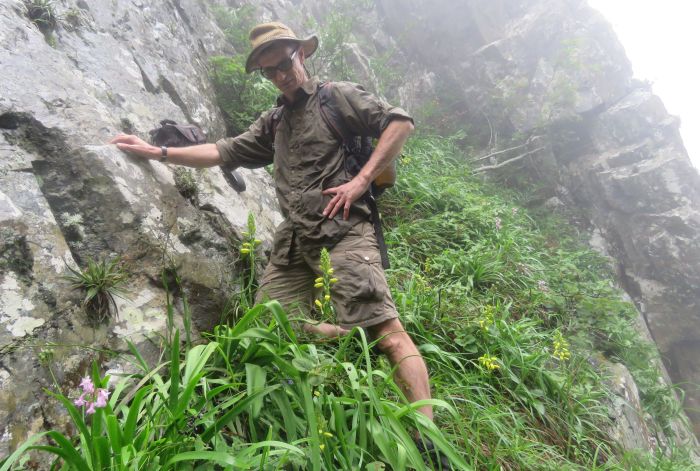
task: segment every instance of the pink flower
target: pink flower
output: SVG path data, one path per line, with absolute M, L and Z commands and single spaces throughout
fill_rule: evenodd
M 83 393 L 79 398 L 74 401 L 74 405 L 78 407 L 81 407 L 85 405 L 86 403 L 85 398 L 84 400 L 85 393 Z
M 95 401 L 95 406 L 98 407 L 105 407 L 107 404 L 107 400 L 109 396 L 109 392 L 105 389 L 98 389 L 96 403 Z
M 95 413 L 95 409 L 96 403 L 92 402 L 90 403 L 89 404 L 85 414 L 90 415 Z
M 501 222 L 502 222 L 500 218 L 496 217 L 495 220 L 495 226 L 496 230 L 500 230 L 501 228 Z
M 89 377 L 85 376 L 82 380 L 80 384 L 84 392 L 84 393 L 88 393 L 90 394 L 94 393 L 94 385 L 92 381 Z

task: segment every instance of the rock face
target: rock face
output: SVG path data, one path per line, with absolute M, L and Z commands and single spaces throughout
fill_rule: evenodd
M 0 457 L 34 431 L 66 425 L 62 413 L 44 399 L 43 388 L 53 389 L 51 374 L 67 393 L 88 370 L 92 361 L 121 363 L 111 355 L 127 350 L 126 339 L 147 351 L 153 336 L 166 331 L 166 296 L 161 279 L 162 269 L 176 269 L 191 306 L 193 322 L 198 329 L 208 329 L 218 322 L 228 296 L 237 291 L 238 253 L 235 245 L 246 225 L 249 211 L 255 215 L 259 236 L 268 248 L 275 225 L 281 221 L 270 179 L 266 171 L 242 171 L 249 190 L 239 195 L 229 187 L 218 169 L 191 172 L 198 194 L 181 195 L 170 166 L 127 156 L 105 142 L 121 131 L 143 136 L 163 118 L 198 124 L 208 133 L 210 142 L 223 135 L 224 125 L 213 98 L 207 72 L 208 56 L 227 52 L 223 36 L 210 14 L 195 2 L 124 1 L 120 2 L 51 2 L 58 20 L 54 30 L 29 20 L 23 1 L 11 0 L 0 3 L 0 233 Z M 109 322 L 95 325 L 79 307 L 82 294 L 69 288 L 67 266 L 84 266 L 88 259 L 101 260 L 119 255 L 130 275 L 123 298 L 116 298 L 118 315 Z M 175 308 L 181 307 L 181 296 L 175 295 Z
M 380 68 L 367 57 L 381 57 L 394 74 L 382 92 L 412 111 L 421 124 L 447 132 L 465 131 L 464 144 L 485 156 L 473 164 L 486 177 L 521 186 L 536 183 L 546 189 L 533 204 L 580 209 L 585 216 L 577 222 L 596 235 L 597 245 L 616 259 L 619 280 L 636 303 L 664 357 L 672 379 L 686 388 L 686 405 L 700 434 L 700 393 L 687 385 L 699 382 L 700 328 L 698 302 L 700 295 L 700 181 L 688 158 L 678 133 L 678 123 L 644 84 L 633 80 L 630 64 L 609 25 L 582 0 L 378 0 L 360 4 L 318 1 L 225 2 L 130 0 L 88 2 L 68 0 L 53 3 L 59 22 L 31 21 L 22 0 L 4 0 L 0 5 L 0 317 L 0 456 L 35 430 L 65 426 L 65 417 L 43 399 L 42 387 L 51 387 L 51 374 L 66 390 L 75 385 L 94 359 L 120 367 L 119 360 L 96 351 L 125 351 L 127 338 L 147 348 L 147 338 L 166 329 L 161 270 L 176 267 L 191 303 L 196 327 L 204 330 L 216 322 L 227 296 L 236 289 L 237 252 L 232 246 L 252 211 L 266 247 L 279 217 L 269 176 L 263 171 L 243 171 L 249 191 L 238 195 L 228 187 L 218 169 L 193 172 L 198 194 L 181 194 L 172 167 L 127 157 L 106 142 L 119 131 L 144 135 L 163 118 L 199 124 L 213 141 L 225 133 L 207 75 L 208 56 L 229 52 L 210 5 L 254 4 L 261 20 L 281 19 L 305 33 L 312 18 L 320 22 L 352 17 L 352 43 L 344 49 L 355 79 L 377 90 Z M 119 316 L 107 324 L 93 326 L 79 308 L 80 294 L 69 289 L 65 266 L 120 255 L 131 273 L 124 298 L 117 300 Z M 649 436 L 629 432 L 642 426 L 634 386 L 621 368 L 617 385 L 623 403 L 616 418 L 621 441 L 632 447 L 651 447 Z
M 700 178 L 690 162 L 678 131 L 679 119 L 669 115 L 648 85 L 632 78 L 631 67 L 609 24 L 583 0 L 482 1 L 434 2 L 383 0 L 378 2 L 383 21 L 402 53 L 411 61 L 409 84 L 433 77 L 432 95 L 417 96 L 411 106 L 419 112 L 428 99 L 440 99 L 450 104 L 461 121 L 454 128 L 466 130 L 468 143 L 487 157 L 474 162 L 477 171 L 490 178 L 514 184 L 533 183 L 547 187 L 541 201 L 555 201 L 575 209 L 585 217 L 577 222 L 602 237 L 605 251 L 615 258 L 620 283 L 634 300 L 660 350 L 671 379 L 685 390 L 686 409 L 700 437 L 700 374 L 695 360 L 700 353 Z

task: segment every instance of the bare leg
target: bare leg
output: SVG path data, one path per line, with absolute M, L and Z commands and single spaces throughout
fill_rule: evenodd
M 305 323 L 302 329 L 307 332 L 325 337 L 332 338 L 336 338 L 344 336 L 348 334 L 349 330 L 344 329 L 336 325 L 324 322 L 319 324 Z
M 407 333 L 398 319 L 392 319 L 368 329 L 373 339 L 380 339 L 377 346 L 387 357 L 392 366 L 396 366 L 394 379 L 410 403 L 431 398 L 428 373 L 424 360 L 410 337 Z M 424 406 L 417 409 L 432 421 L 433 417 L 432 406 Z

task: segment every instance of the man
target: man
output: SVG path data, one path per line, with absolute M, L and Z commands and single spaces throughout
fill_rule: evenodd
M 412 118 L 402 109 L 391 106 L 354 84 L 339 82 L 332 84 L 336 108 L 354 134 L 378 137 L 376 148 L 368 161 L 356 176 L 349 175 L 345 168 L 343 147 L 320 115 L 318 80 L 307 76 L 303 63 L 318 48 L 318 39 L 314 36 L 301 40 L 285 25 L 275 22 L 255 26 L 250 35 L 253 49 L 246 62 L 246 72 L 258 70 L 282 92 L 277 104 L 284 105 L 284 112 L 276 125 L 272 122 L 273 110 L 264 113 L 245 133 L 210 144 L 179 148 L 163 149 L 149 145 L 135 136 L 120 135 L 112 140 L 121 150 L 143 157 L 191 167 L 209 167 L 224 164 L 234 167 L 258 168 L 274 162 L 274 177 L 284 221 L 277 229 L 271 259 L 263 276 L 258 298 L 268 297 L 279 301 L 290 310 L 300 306 L 307 311 L 312 304 L 314 279 L 319 276 L 320 248 L 325 247 L 329 249 L 335 277 L 339 279 L 332 290 L 339 326 L 323 323 L 306 325 L 305 330 L 328 336 L 344 335 L 354 326 L 363 327 L 396 368 L 395 379 L 409 401 L 413 402 L 430 398 L 427 368 L 419 352 L 399 320 L 380 262 L 380 256 L 368 208 L 363 199 L 371 183 L 398 154 L 413 129 Z M 432 407 L 424 406 L 418 409 L 432 420 Z

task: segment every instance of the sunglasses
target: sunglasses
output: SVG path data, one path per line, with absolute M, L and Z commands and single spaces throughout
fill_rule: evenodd
M 287 72 L 292 68 L 294 59 L 300 49 L 296 49 L 291 55 L 291 56 L 283 60 L 275 66 L 263 67 L 259 69 L 262 76 L 269 80 L 273 80 L 278 72 L 276 71 Z

